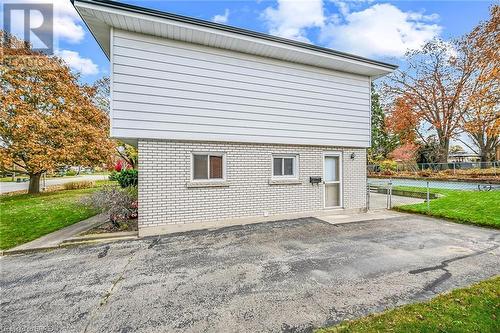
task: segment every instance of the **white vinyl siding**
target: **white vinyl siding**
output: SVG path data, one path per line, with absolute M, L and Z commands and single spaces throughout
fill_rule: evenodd
M 368 147 L 370 138 L 369 78 L 362 76 L 228 51 L 138 34 L 114 30 L 112 53 L 113 89 L 112 132 L 113 137 L 269 143 Z

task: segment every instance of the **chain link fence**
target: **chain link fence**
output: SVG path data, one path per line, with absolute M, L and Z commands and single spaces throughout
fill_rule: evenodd
M 500 204 L 500 182 L 480 182 L 462 181 L 406 179 L 392 178 L 369 178 L 367 186 L 367 196 L 369 209 L 381 209 L 402 208 L 402 210 L 406 210 L 418 212 L 429 212 L 434 209 L 441 209 L 443 205 L 449 205 L 448 209 L 452 209 L 455 204 L 457 210 L 467 206 L 467 200 L 478 200 L 482 199 L 476 194 L 482 192 L 494 192 L 498 199 L 498 204 Z M 447 200 L 438 200 L 447 197 Z
M 500 176 L 500 161 L 495 161 L 491 162 L 460 162 L 438 163 L 400 163 L 386 164 L 382 163 L 378 164 L 371 164 L 367 166 L 368 174 L 383 174 L 388 172 L 416 174 L 420 174 L 427 175 L 431 173 L 441 173 L 451 175 L 470 175 L 474 176 L 479 175 L 485 175 Z

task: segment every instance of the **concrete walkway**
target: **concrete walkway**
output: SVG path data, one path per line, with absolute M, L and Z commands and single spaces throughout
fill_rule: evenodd
M 387 194 L 377 193 L 370 192 L 370 198 L 369 205 L 371 210 L 378 210 L 387 208 Z M 424 199 L 392 195 L 392 206 L 399 206 L 404 205 L 422 203 L 426 201 Z
M 331 224 L 337 224 L 382 219 L 394 217 L 400 217 L 402 214 L 379 207 L 375 210 L 369 211 L 368 213 L 351 210 L 342 211 L 338 210 L 318 215 L 309 215 L 309 213 L 305 213 L 289 214 L 287 217 L 283 216 L 278 217 L 274 216 L 255 218 L 256 217 L 224 220 L 190 223 L 169 224 L 158 228 L 144 228 L 139 231 L 139 237 L 145 237 L 169 234 L 182 233 L 198 230 L 215 230 L 228 227 L 233 227 L 261 223 L 273 222 L 280 220 L 303 218 L 315 217 Z
M 369 221 L 379 220 L 393 218 L 400 218 L 409 215 L 407 214 L 398 212 L 385 209 L 380 209 L 376 210 L 371 210 L 365 213 L 351 214 L 347 214 L 343 215 L 339 214 L 318 217 L 318 219 L 329 223 L 334 225 L 339 224 L 343 224 L 356 222 Z
M 79 222 L 59 230 L 46 235 L 27 243 L 23 244 L 11 249 L 4 251 L 5 254 L 30 251 L 51 249 L 56 248 L 65 241 L 102 223 L 106 220 L 106 214 L 99 214 L 88 219 Z

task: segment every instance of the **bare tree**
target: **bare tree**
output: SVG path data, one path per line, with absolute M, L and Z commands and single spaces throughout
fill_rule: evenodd
M 414 120 L 414 122 L 408 122 L 408 126 L 412 126 L 418 137 L 426 144 L 429 131 L 435 132 L 438 143 L 438 162 L 447 162 L 450 140 L 461 130 L 463 115 L 467 109 L 463 97 L 464 88 L 472 72 L 469 60 L 465 55 L 455 53 L 452 44 L 439 40 L 433 40 L 425 45 L 422 49 L 409 52 L 406 57 L 407 67 L 404 71 L 400 70 L 389 76 L 384 86 L 386 93 L 392 96 L 396 102 L 394 106 L 396 113 L 399 107 L 404 107 L 404 112 L 398 113 Z
M 474 59 L 475 68 L 468 83 L 468 110 L 463 116 L 463 129 L 473 142 L 473 147 L 464 140 L 459 140 L 480 156 L 482 162 L 495 160 L 495 151 L 500 142 L 500 46 L 500 6 L 491 6 L 491 16 L 489 20 L 481 23 L 470 33 L 465 36 L 459 43 L 461 49 Z
M 409 52 L 406 56 L 407 67 L 390 75 L 384 86 L 385 93 L 393 99 L 392 115 L 388 118 L 396 127 L 398 131 L 412 134 L 426 145 L 430 134 L 435 134 L 438 146 L 438 162 L 447 162 L 450 139 L 455 138 L 460 139 L 459 134 L 466 132 L 470 136 L 483 160 L 489 159 L 498 144 L 499 138 L 499 68 L 499 25 L 500 7 L 496 5 L 491 7 L 491 16 L 489 20 L 481 23 L 470 33 L 459 39 L 448 42 L 437 39 L 427 43 L 422 49 Z

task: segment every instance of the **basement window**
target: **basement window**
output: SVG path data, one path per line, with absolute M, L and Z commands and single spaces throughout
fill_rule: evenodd
M 298 170 L 297 155 L 273 155 L 273 178 L 279 179 L 286 178 L 298 178 Z
M 225 176 L 225 161 L 224 154 L 220 153 L 194 153 L 192 159 L 192 179 L 197 181 L 200 180 L 224 180 Z

